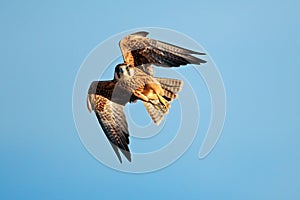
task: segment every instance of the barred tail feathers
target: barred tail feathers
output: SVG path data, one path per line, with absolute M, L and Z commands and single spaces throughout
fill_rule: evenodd
M 163 97 L 168 106 L 169 104 L 170 106 L 171 101 L 176 98 L 177 98 L 177 93 L 181 90 L 183 85 L 183 81 L 175 79 L 163 78 L 156 78 L 161 85 L 162 89 L 164 89 L 164 93 Z M 162 105 L 159 100 L 153 100 L 150 102 L 144 102 L 144 105 L 150 116 L 155 124 L 158 125 L 161 123 L 164 117 L 168 112 L 168 111 L 170 107 L 169 105 L 167 108 Z
M 177 98 L 177 93 L 181 91 L 183 85 L 183 81 L 175 79 L 163 78 L 156 78 L 156 79 L 161 85 L 161 86 L 164 90 L 164 96 L 163 96 L 166 100 L 171 101 L 176 98 Z
M 164 108 L 158 100 L 154 100 L 156 101 L 148 102 L 143 102 L 145 107 L 151 118 L 156 125 L 159 125 L 162 121 L 164 117 L 165 114 L 167 114 L 168 110 L 167 108 Z M 159 108 L 160 107 L 162 108 Z

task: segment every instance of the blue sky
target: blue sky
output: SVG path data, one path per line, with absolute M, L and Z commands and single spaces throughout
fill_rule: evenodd
M 75 1 L 0 1 L 1 40 L 0 51 L 2 65 L 0 69 L 2 98 L 1 99 L 0 155 L 1 159 L 0 172 L 0 199 L 97 199 L 106 198 L 155 199 L 177 198 L 198 199 L 299 199 L 300 174 L 299 123 L 299 69 L 300 63 L 298 57 L 300 28 L 299 3 L 295 1 L 236 1 L 184 1 L 146 2 L 136 1 L 131 3 L 90 1 L 83 3 Z M 186 34 L 200 43 L 207 51 L 217 65 L 222 75 L 227 94 L 227 118 L 221 138 L 209 156 L 202 160 L 197 159 L 199 147 L 202 137 L 198 136 L 188 151 L 177 162 L 165 169 L 147 174 L 135 175 L 117 172 L 101 164 L 86 151 L 77 134 L 72 115 L 72 92 L 76 74 L 81 64 L 90 51 L 98 44 L 112 35 L 129 29 L 147 26 L 164 27 L 173 29 Z

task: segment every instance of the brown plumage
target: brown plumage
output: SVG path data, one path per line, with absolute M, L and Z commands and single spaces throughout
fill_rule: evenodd
M 130 152 L 128 147 L 129 141 L 129 134 L 127 122 L 123 110 L 124 106 L 128 101 L 126 98 L 126 94 L 122 93 L 122 96 L 117 95 L 113 95 L 116 85 L 116 81 L 94 81 L 90 86 L 88 93 L 87 102 L 87 106 L 90 112 L 93 110 L 94 111 L 101 126 L 106 136 L 109 140 L 120 162 L 122 162 L 118 149 L 118 147 L 130 162 L 131 158 Z
M 177 93 L 181 90 L 183 83 L 181 80 L 154 77 L 154 70 L 152 65 L 167 67 L 177 67 L 181 65 L 206 63 L 205 61 L 192 55 L 192 54 L 205 55 L 205 54 L 186 49 L 170 44 L 148 38 L 146 38 L 148 32 L 138 32 L 127 36 L 122 39 L 119 44 L 124 58 L 124 62 L 116 66 L 113 80 L 105 81 L 95 81 L 91 83 L 88 93 L 87 104 L 89 111 L 94 111 L 101 126 L 105 134 L 113 148 L 120 162 L 122 161 L 119 150 L 123 153 L 128 160 L 131 161 L 131 156 L 128 145 L 129 143 L 129 136 L 128 125 L 123 110 L 124 106 L 129 102 L 131 103 L 139 100 L 143 101 L 145 107 L 154 123 L 158 125 L 162 121 L 164 116 L 168 113 L 171 101 L 177 97 Z
M 140 32 L 134 33 L 125 37 L 121 40 L 119 44 L 122 51 L 123 57 L 125 63 L 131 66 L 137 66 L 145 64 L 153 64 L 157 66 L 170 67 L 178 67 L 182 65 L 195 64 L 199 65 L 202 63 L 206 63 L 206 61 L 202 59 L 196 57 L 191 54 L 202 55 L 206 54 L 190 50 L 170 44 L 160 41 L 147 38 L 148 32 Z

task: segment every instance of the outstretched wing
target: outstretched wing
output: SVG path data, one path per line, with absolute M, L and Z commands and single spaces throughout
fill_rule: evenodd
M 128 160 L 131 161 L 131 156 L 130 151 L 128 147 L 129 141 L 129 135 L 128 126 L 125 115 L 123 111 L 124 105 L 115 102 L 110 100 L 112 92 L 114 85 L 115 85 L 113 81 L 96 81 L 91 84 L 88 94 L 87 101 L 88 108 L 90 111 L 94 111 L 101 126 L 113 149 L 118 157 L 119 161 L 122 162 L 121 155 L 120 157 L 119 149 L 123 153 Z
M 170 67 L 178 67 L 182 65 L 195 64 L 199 65 L 202 63 L 206 63 L 206 61 L 196 57 L 192 54 L 200 55 L 204 55 L 206 54 L 190 50 L 164 42 L 147 38 L 148 32 L 138 32 L 127 36 L 122 39 L 119 44 L 122 52 L 124 61 L 128 64 L 132 66 L 137 66 L 145 64 L 153 64 L 157 66 Z

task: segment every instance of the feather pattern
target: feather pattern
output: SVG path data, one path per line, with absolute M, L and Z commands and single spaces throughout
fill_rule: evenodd
M 183 85 L 183 81 L 175 79 L 163 78 L 159 78 L 155 77 L 155 79 L 159 82 L 161 86 L 164 91 L 164 93 L 163 97 L 165 101 L 169 106 L 172 100 L 178 98 L 177 93 L 181 90 Z M 158 125 L 161 123 L 165 115 L 168 114 L 169 108 L 164 108 L 158 100 L 153 100 L 149 102 L 144 102 L 144 105 L 154 123 Z
M 91 84 L 89 91 L 87 102 L 90 107 L 89 109 L 94 111 L 101 126 L 105 134 L 113 148 L 121 163 L 122 161 L 118 148 L 122 152 L 129 161 L 131 161 L 131 155 L 128 147 L 129 141 L 129 135 L 128 126 L 125 115 L 123 111 L 124 105 L 111 101 L 108 97 L 112 97 L 112 92 L 114 87 L 112 87 L 111 81 L 96 81 Z
M 182 65 L 195 64 L 199 65 L 202 63 L 206 63 L 206 61 L 196 57 L 192 54 L 201 55 L 205 55 L 205 53 L 198 52 L 187 49 L 174 45 L 157 40 L 146 38 L 148 32 L 138 32 L 132 34 L 125 37 L 120 41 L 119 45 L 121 49 L 125 63 L 135 67 L 140 65 L 147 64 L 153 64 L 158 66 L 167 67 L 178 67 Z

